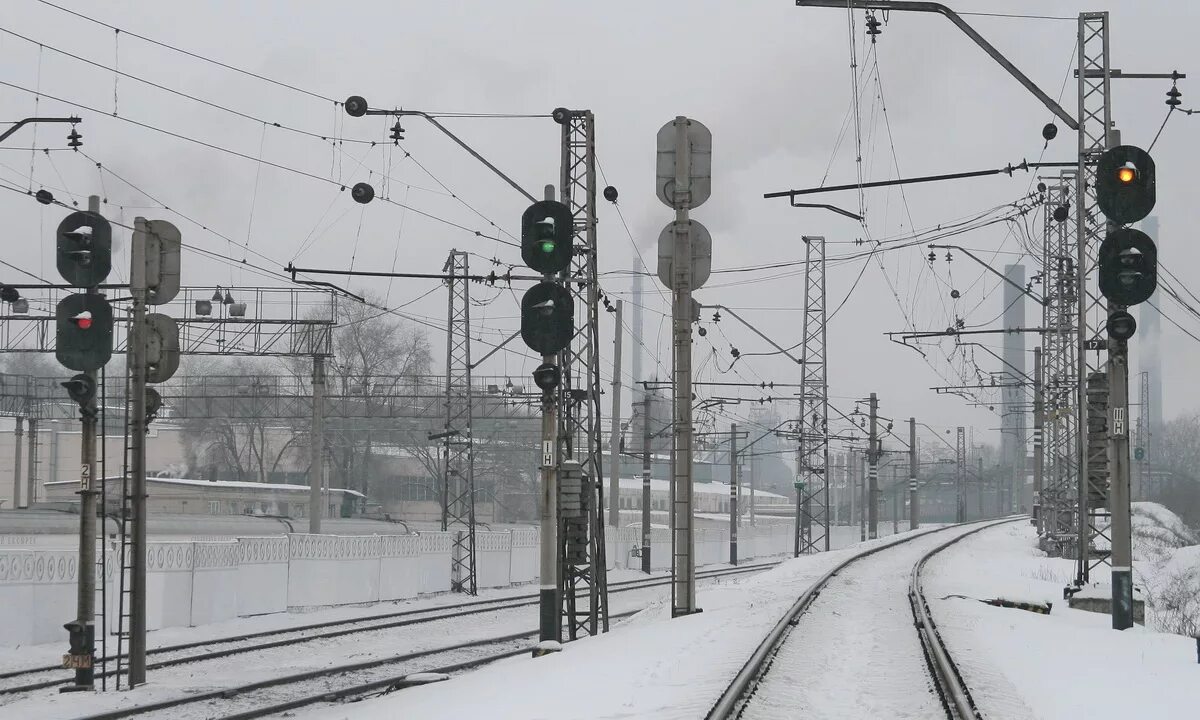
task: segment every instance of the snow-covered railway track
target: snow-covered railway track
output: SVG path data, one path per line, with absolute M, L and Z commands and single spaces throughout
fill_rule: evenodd
M 370 693 L 402 688 L 442 679 L 450 673 L 465 670 L 528 651 L 536 630 L 467 642 L 276 677 L 232 687 L 224 687 L 88 715 L 78 720 L 115 720 L 165 711 L 175 714 L 186 706 L 206 707 L 204 716 L 243 720 L 268 716 L 312 704 L 355 698 Z M 431 663 L 448 663 L 447 665 L 430 667 Z
M 146 654 L 154 659 L 146 665 L 148 670 L 156 670 L 278 648 L 285 648 L 357 634 L 387 630 L 532 606 L 538 603 L 538 594 L 529 593 L 502 598 L 488 599 L 379 614 L 343 620 L 329 621 L 152 648 Z M 0 673 L 0 697 L 21 695 L 67 683 L 70 679 L 59 666 L 43 666 Z M 776 566 L 778 561 L 698 572 L 698 578 L 711 579 L 760 572 Z M 664 576 L 610 583 L 609 594 L 629 592 L 667 585 L 671 581 Z M 97 672 L 97 678 L 114 676 L 116 671 Z
M 707 718 L 791 718 L 800 713 L 809 718 L 883 717 L 900 718 L 929 718 L 944 714 L 951 718 L 973 718 L 977 715 L 958 715 L 959 698 L 968 695 L 930 617 L 920 588 L 920 571 L 925 561 L 962 538 L 1011 519 L 944 527 L 871 548 L 838 564 L 805 590 L 763 640 L 709 712 Z

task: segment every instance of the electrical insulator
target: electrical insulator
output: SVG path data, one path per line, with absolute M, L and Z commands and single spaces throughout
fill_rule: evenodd
M 877 36 L 881 34 L 880 28 L 881 24 L 874 14 L 867 14 L 866 22 L 867 30 L 867 34 L 871 36 L 871 41 L 874 45 Z
M 78 150 L 77 149 L 82 146 L 82 136 L 73 125 L 68 136 L 68 147 Z
M 403 133 L 406 132 L 398 120 L 391 129 L 390 137 L 394 142 L 397 146 L 399 141 L 404 139 Z
M 1172 88 L 1166 93 L 1168 98 L 1165 102 L 1169 107 L 1174 108 L 1181 104 L 1180 98 L 1182 94 L 1173 83 Z

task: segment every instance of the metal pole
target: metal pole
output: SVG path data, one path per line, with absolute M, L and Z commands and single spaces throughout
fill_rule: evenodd
M 36 488 L 38 457 L 39 424 L 37 417 L 29 417 L 28 422 L 28 455 L 26 489 L 26 504 L 31 507 L 36 502 L 38 493 Z
M 58 420 L 52 420 L 50 423 L 50 442 L 48 464 L 48 468 L 46 478 L 46 482 L 53 482 L 58 480 L 59 452 L 58 454 L 60 435 Z
M 860 536 L 860 542 L 867 540 L 867 484 L 864 471 L 866 469 L 864 461 L 868 458 L 859 457 L 856 466 L 856 476 L 855 480 L 858 497 L 858 509 Z M 868 457 L 870 453 L 868 449 Z
M 22 503 L 22 464 L 23 442 L 23 426 L 24 418 L 20 416 L 15 417 L 14 440 L 14 464 L 13 487 L 13 509 L 25 507 Z
M 620 493 L 620 438 L 621 384 L 623 319 L 623 300 L 617 299 L 615 303 L 614 318 L 614 352 L 612 384 L 611 443 L 610 477 L 609 482 L 609 517 L 611 525 L 617 528 L 621 526 L 619 497 Z
M 805 494 L 802 488 L 803 483 L 802 458 L 802 446 L 798 444 L 795 457 L 796 467 L 796 473 L 793 484 L 796 497 L 795 506 L 793 531 L 794 549 L 793 557 L 799 557 L 801 546 L 802 522 L 804 518 L 803 507 L 803 501 Z M 803 434 L 803 405 L 801 405 L 801 416 L 798 425 L 800 433 Z
M 977 479 L 976 483 L 978 488 L 977 498 L 978 510 L 978 518 L 984 518 L 984 504 L 983 500 L 984 496 L 983 461 L 982 455 L 977 455 Z M 1002 489 L 1003 479 L 997 478 L 997 494 L 999 498 L 1003 496 Z M 997 514 L 1002 515 L 1006 514 L 1002 503 Z
M 729 563 L 736 566 L 738 562 L 737 546 L 738 536 L 738 513 L 737 509 L 738 491 L 738 463 L 737 436 L 737 423 L 732 423 L 730 430 L 730 489 L 729 506 L 730 528 L 729 532 L 730 542 L 729 548 L 730 558 Z
M 1133 626 L 1132 561 L 1130 502 L 1130 459 L 1128 425 L 1128 343 L 1110 339 L 1108 363 L 1109 391 L 1109 433 L 1108 449 L 1111 483 L 1110 488 L 1112 590 L 1112 629 L 1122 630 Z M 1110 303 L 1110 312 L 1123 307 Z
M 1044 414 L 1042 348 L 1039 346 L 1034 348 L 1034 408 L 1033 453 L 1034 475 L 1033 500 L 1031 509 L 1033 520 L 1040 535 L 1044 530 L 1042 511 L 1044 505 L 1043 496 L 1044 470 L 1043 466 L 1044 458 L 1043 433 L 1044 427 Z
M 855 511 L 857 502 L 858 490 L 858 482 L 856 472 L 856 456 L 854 450 L 848 450 L 846 458 L 846 487 L 848 498 L 848 515 L 847 517 L 848 525 L 852 526 L 855 522 Z
M 651 473 L 652 469 L 651 452 L 651 434 L 650 423 L 651 419 L 652 397 L 651 393 L 645 392 L 643 396 L 643 447 L 641 519 L 642 531 L 641 563 L 642 571 L 648 575 L 651 571 Z
M 918 482 L 917 476 L 918 470 L 918 458 L 916 438 L 916 423 L 915 418 L 909 418 L 909 529 L 914 530 L 919 529 Z
M 876 393 L 871 393 L 869 399 L 870 408 L 869 425 L 868 478 L 869 483 L 867 500 L 868 526 L 868 539 L 876 539 L 878 535 L 878 506 L 879 502 L 878 485 L 878 465 L 880 452 L 877 428 L 877 418 L 878 402 Z
M 750 454 L 750 471 L 749 484 L 750 497 L 749 508 L 749 519 L 751 527 L 756 526 L 756 468 L 757 456 L 753 453 Z
M 309 534 L 320 534 L 323 511 L 322 493 L 324 478 L 324 449 L 323 408 L 326 380 L 323 356 L 314 355 L 312 359 L 313 366 L 312 383 L 312 412 L 310 433 L 311 437 L 310 448 L 311 454 L 309 474 Z
M 892 470 L 892 482 L 891 486 L 892 502 L 892 514 L 893 534 L 899 533 L 898 526 L 898 514 L 899 510 L 898 506 L 899 488 L 899 465 L 893 465 Z
M 559 608 L 558 517 L 558 489 L 557 485 L 558 445 L 556 437 L 558 424 L 556 388 L 542 392 L 542 419 L 541 436 L 542 442 L 540 540 L 539 641 L 558 643 L 561 639 L 561 629 Z M 558 358 L 554 355 L 543 355 L 542 363 L 555 363 Z
M 958 426 L 956 433 L 956 473 L 955 492 L 956 502 L 955 523 L 964 523 L 965 503 L 963 495 L 966 457 L 965 438 L 965 430 L 964 426 Z
M 75 667 L 74 686 L 70 689 L 91 690 L 94 684 L 95 640 L 96 548 L 98 491 L 94 484 L 96 476 L 96 431 L 97 403 L 94 395 L 80 407 L 81 423 L 80 502 L 79 549 L 78 561 L 77 608 L 74 627 L 69 626 L 71 655 L 84 657 L 73 660 Z M 100 198 L 93 195 L 88 198 L 89 211 L 99 214 Z M 57 431 L 54 431 L 51 444 L 53 459 L 57 465 Z M 96 371 L 86 371 L 86 375 L 95 381 L 97 377 Z M 98 292 L 90 287 L 87 293 L 92 294 Z
M 692 254 L 688 209 L 690 204 L 690 143 L 688 137 L 689 120 L 678 115 L 674 121 L 676 166 L 674 193 L 676 212 L 672 274 L 673 303 L 674 395 L 674 440 L 672 526 L 674 545 L 672 564 L 673 596 L 672 617 L 690 614 L 696 611 L 693 542 L 692 412 L 691 335 L 692 294 L 691 290 Z
M 130 484 L 132 525 L 131 540 L 131 580 L 129 658 L 128 684 L 131 688 L 146 682 L 146 565 L 147 561 L 145 451 L 146 421 L 146 345 L 145 326 L 146 304 L 146 238 L 148 231 L 145 218 L 136 217 L 131 256 L 130 289 L 132 308 L 127 354 L 129 364 L 131 400 L 130 435 Z

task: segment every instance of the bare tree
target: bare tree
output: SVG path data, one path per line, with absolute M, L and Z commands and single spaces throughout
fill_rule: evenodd
M 1167 471 L 1165 481 L 1151 483 L 1151 499 L 1167 506 L 1193 527 L 1200 527 L 1200 413 L 1190 413 L 1176 418 L 1165 424 L 1161 435 L 1154 444 L 1149 462 L 1153 469 Z
M 383 308 L 382 299 L 368 294 L 366 303 L 340 297 L 337 302 L 338 323 L 333 332 L 333 357 L 327 364 L 326 380 L 331 390 L 342 397 L 356 399 L 362 417 L 327 418 L 326 458 L 335 476 L 330 480 L 367 494 L 373 465 L 372 452 L 381 437 L 397 438 L 428 468 L 428 441 L 418 433 L 397 433 L 391 421 L 381 428 L 376 416 L 387 416 L 379 407 L 379 395 L 392 392 L 384 389 L 397 385 L 416 388 L 422 386 L 421 377 L 430 372 L 431 352 L 427 335 L 422 329 Z M 310 374 L 310 368 L 292 360 L 289 365 L 294 375 L 306 377 Z
M 192 385 L 189 390 L 198 394 L 187 402 L 201 403 L 217 400 L 219 408 L 228 412 L 183 413 L 185 455 L 191 472 L 207 467 L 231 472 L 239 481 L 252 480 L 265 483 L 283 465 L 289 451 L 297 447 L 301 439 L 292 421 L 275 417 L 268 398 L 276 394 L 275 378 L 262 363 L 243 358 L 230 361 L 192 359 L 189 363 L 192 373 L 201 372 L 209 382 Z

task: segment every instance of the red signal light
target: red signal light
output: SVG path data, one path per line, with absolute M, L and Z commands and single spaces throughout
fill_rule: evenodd
M 73 320 L 78 327 L 83 330 L 89 330 L 93 323 L 92 314 L 88 311 L 84 311 L 75 316 Z

